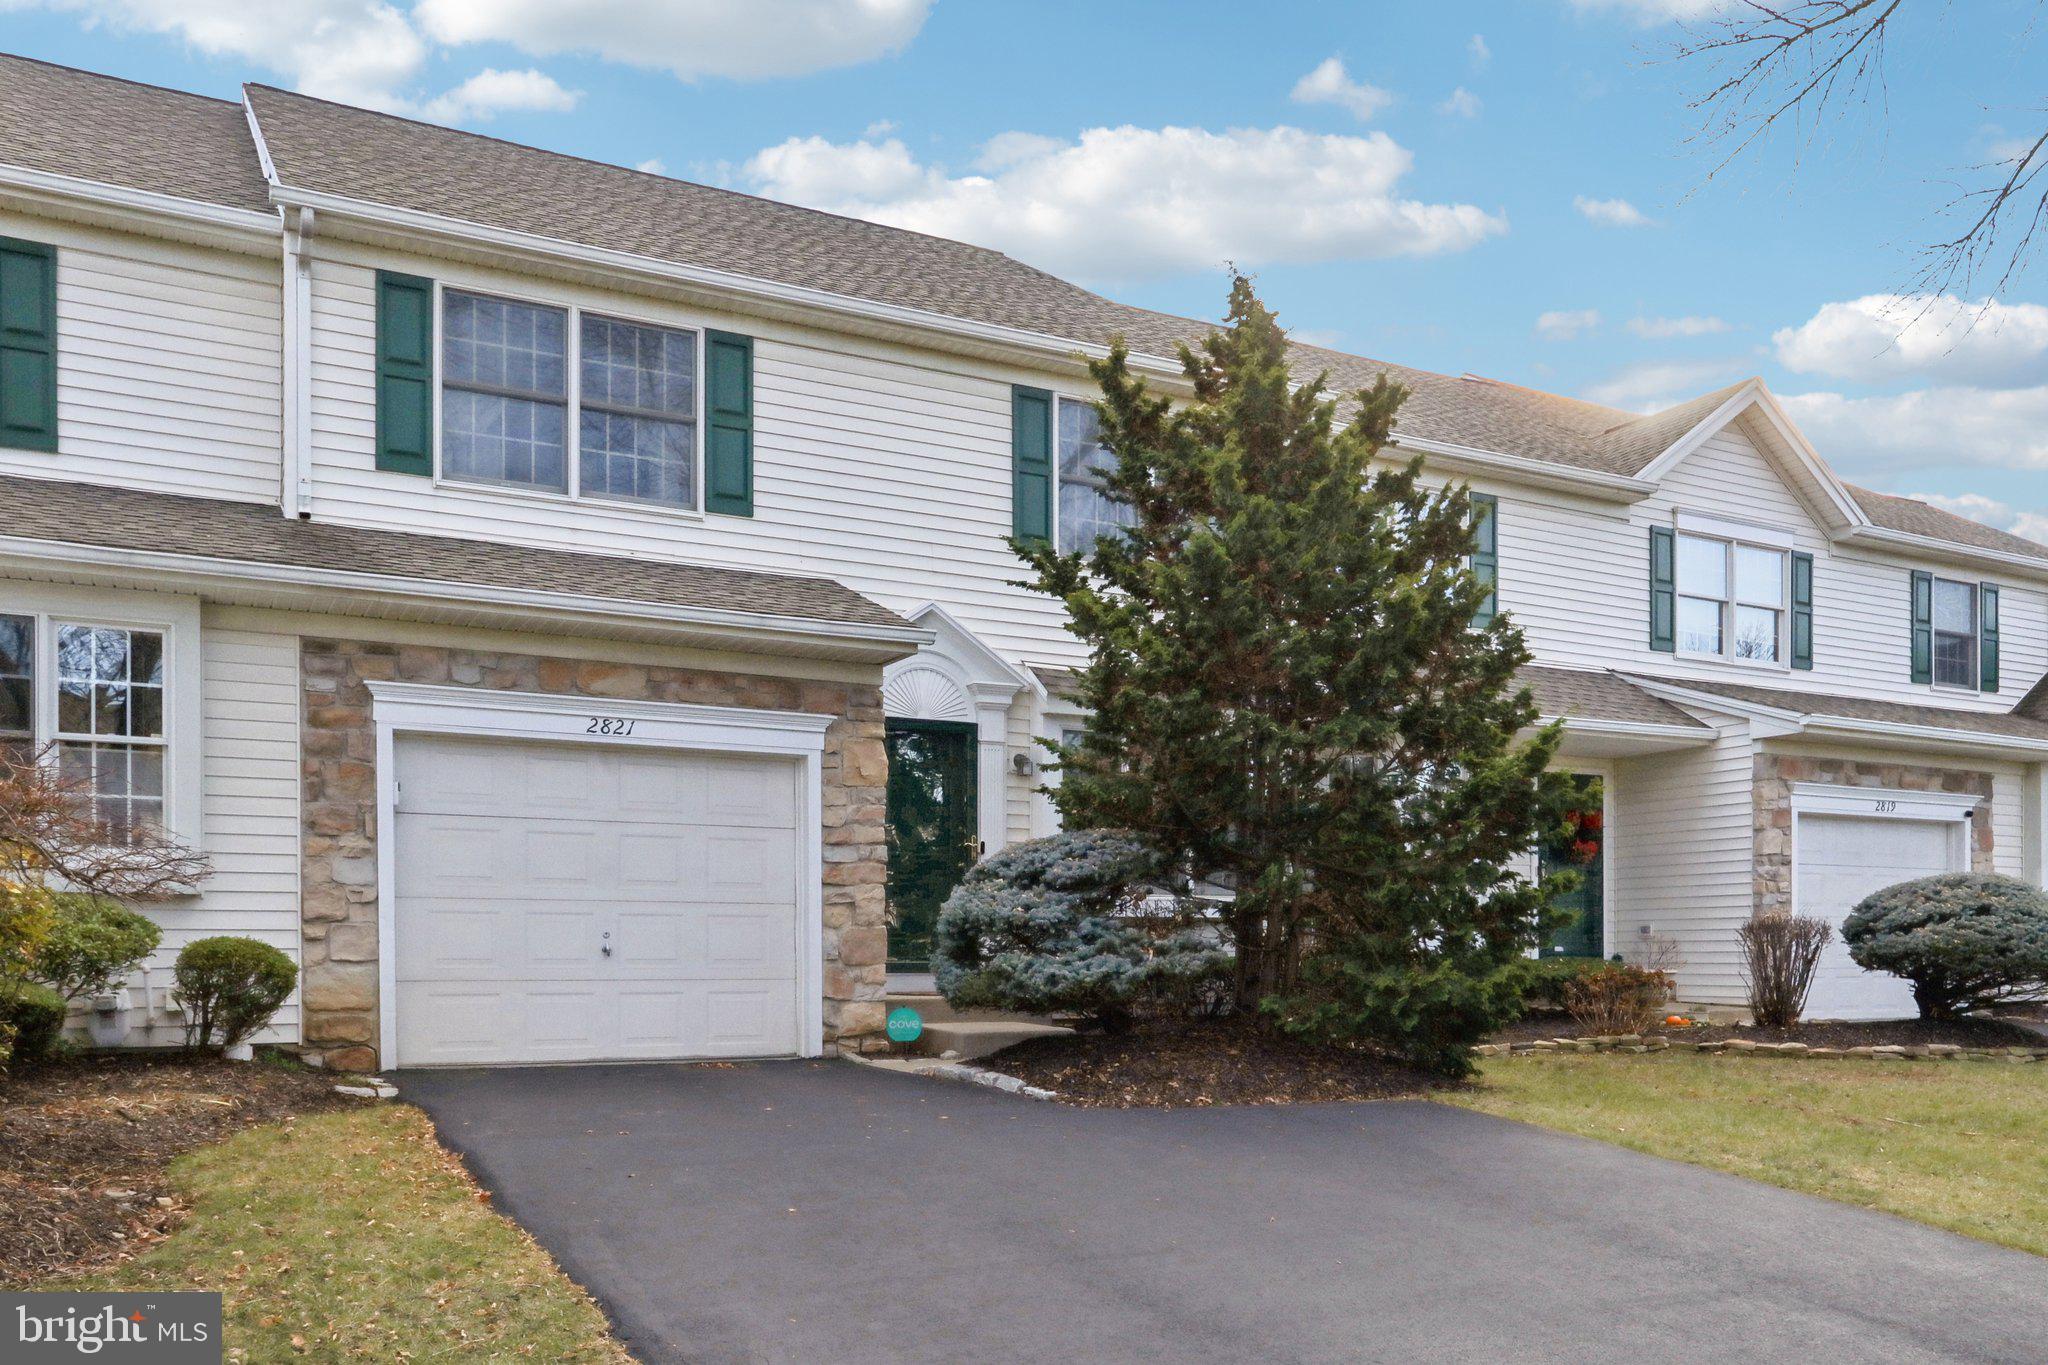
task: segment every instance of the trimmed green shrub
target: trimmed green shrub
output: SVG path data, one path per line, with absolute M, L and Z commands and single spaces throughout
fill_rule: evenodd
M 42 1061 L 53 1051 L 61 1035 L 68 1007 L 67 1001 L 55 991 L 38 983 L 23 982 L 13 986 L 7 998 L 0 998 L 0 1035 L 12 1034 L 12 1059 L 0 1055 L 0 1060 L 17 1063 Z
M 224 1049 L 240 1044 L 264 1026 L 289 995 L 296 981 L 297 967 L 283 951 L 253 939 L 231 936 L 217 936 L 190 941 L 179 953 L 174 967 L 175 993 L 185 1013 L 185 1030 L 187 1047 L 217 1045 Z
M 1484 950 L 1375 965 L 1372 945 L 1339 944 L 1310 958 L 1305 965 L 1305 990 L 1293 996 L 1269 999 L 1262 1008 L 1277 1016 L 1284 1031 L 1316 1042 L 1365 1044 L 1439 1075 L 1457 1079 L 1473 1072 L 1470 1046 L 1522 1016 L 1532 962 L 1518 956 L 1502 962 Z
M 1608 959 L 1588 956 L 1555 956 L 1530 960 L 1526 974 L 1527 983 L 1523 1002 L 1525 1009 L 1544 1008 L 1562 1008 L 1564 1004 L 1564 989 L 1568 983 L 1590 973 L 1601 971 L 1611 965 Z
M 106 994 L 131 974 L 160 943 L 161 931 L 150 919 L 112 900 L 84 894 L 64 893 L 55 896 L 55 918 L 50 934 L 36 950 L 32 972 L 68 1001 Z
M 1010 846 L 972 868 L 944 905 L 934 928 L 933 969 L 937 989 L 954 1007 L 1084 1015 L 1111 1029 L 1126 1025 L 1133 1011 L 1149 1005 L 1186 1004 L 1229 972 L 1230 956 L 1178 909 L 1150 914 L 1146 905 L 1160 860 L 1148 846 L 1128 834 L 1111 831 L 1074 831 Z
M 1852 960 L 1867 969 L 1893 973 L 1911 981 L 1921 1018 L 1944 1019 L 1981 1010 L 2005 1000 L 2036 996 L 2048 990 L 2048 895 L 2016 878 L 1984 873 L 1949 873 L 1900 883 L 1873 893 L 1852 910 L 1841 929 Z

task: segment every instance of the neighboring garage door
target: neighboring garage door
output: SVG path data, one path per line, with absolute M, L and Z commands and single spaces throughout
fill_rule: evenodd
M 1816 975 L 1805 1015 L 1810 1018 L 1845 1019 L 1884 1019 L 1914 1016 L 1917 1012 L 1909 984 L 1895 975 L 1865 971 L 1850 959 L 1840 931 L 1844 916 L 1868 894 L 1897 882 L 1961 868 L 1964 822 L 1801 814 L 1797 837 L 1797 903 L 1800 914 L 1824 919 L 1836 929 Z
M 399 1061 L 413 1065 L 786 1055 L 798 1052 L 798 765 L 793 759 L 693 754 L 667 750 L 399 735 L 396 740 L 395 959 Z

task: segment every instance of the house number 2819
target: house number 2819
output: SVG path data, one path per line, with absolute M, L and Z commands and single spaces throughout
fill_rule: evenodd
M 584 733 L 591 734 L 617 736 L 629 736 L 634 732 L 635 721 L 631 719 L 611 717 L 590 717 Z
M 1897 800 L 1883 799 L 1874 800 L 1874 808 L 1877 813 L 1889 813 L 1897 810 L 1898 804 Z

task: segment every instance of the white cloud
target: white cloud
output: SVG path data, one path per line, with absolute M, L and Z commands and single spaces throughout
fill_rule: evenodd
M 1547 340 L 1568 341 L 1595 330 L 1601 322 L 1601 314 L 1595 309 L 1547 311 L 1537 317 L 1534 329 L 1537 335 Z
M 1471 68 L 1476 71 L 1483 71 L 1491 64 L 1492 52 L 1484 36 L 1480 34 L 1473 34 L 1467 44 L 1468 57 Z
M 1289 331 L 1288 335 L 1290 340 L 1301 345 L 1332 349 L 1339 347 L 1344 338 L 1344 333 L 1336 329 L 1306 328 L 1296 328 Z
M 1971 302 L 1946 294 L 1931 298 L 1876 294 L 1849 301 L 1827 303 L 1803 324 L 1775 332 L 1772 338 L 1779 361 L 1798 373 L 1825 375 L 1858 383 L 1878 383 L 1910 377 L 1995 388 L 2048 384 L 2048 306 L 2027 303 Z
M 863 132 L 863 137 L 871 139 L 886 136 L 897 131 L 898 125 L 893 119 L 878 119 L 867 125 Z
M 634 169 L 647 174 L 660 175 L 666 172 L 665 162 L 660 157 L 651 157 L 636 163 Z
M 1575 197 L 1573 203 L 1576 210 L 1589 221 L 1604 227 L 1633 228 L 1652 226 L 1654 222 L 1624 198 L 1595 199 L 1582 195 Z
M 1739 357 L 1682 361 L 1639 362 L 1624 367 L 1609 378 L 1587 388 L 1582 394 L 1588 401 L 1640 413 L 1657 412 L 1734 382 L 1745 374 L 1744 363 Z
M 551 77 L 537 70 L 506 71 L 487 69 L 427 103 L 421 111 L 426 117 L 444 122 L 487 121 L 499 112 L 569 112 L 580 102 L 581 93 L 565 89 Z
M 1436 106 L 1438 112 L 1446 115 L 1470 118 L 1478 117 L 1482 109 L 1482 101 L 1469 90 L 1461 86 L 1455 89 L 1448 97 Z
M 80 16 L 88 26 L 103 25 L 118 32 L 173 36 L 208 56 L 235 57 L 281 74 L 307 94 L 380 109 L 402 109 L 408 103 L 397 93 L 417 77 L 428 51 L 403 12 L 380 0 L 304 0 L 290 5 L 268 0 L 0 0 L 0 9 L 39 7 Z
M 1328 103 L 1340 106 L 1362 121 L 1371 120 L 1394 102 L 1395 96 L 1387 90 L 1351 79 L 1341 58 L 1334 55 L 1326 59 L 1299 80 L 1293 88 L 1290 98 L 1297 103 Z
M 1676 317 L 1636 317 L 1627 324 L 1630 331 L 1641 338 L 1655 340 L 1696 337 L 1727 332 L 1731 328 L 1727 322 L 1715 316 L 1687 315 Z
M 1465 249 L 1508 228 L 1505 217 L 1468 204 L 1433 204 L 1397 196 L 1397 184 L 1412 169 L 1413 155 L 1385 134 L 1320 135 L 1289 127 L 1214 132 L 1182 127 L 1149 128 L 1089 128 L 1072 141 L 1011 133 L 991 140 L 982 151 L 979 173 L 958 175 L 918 161 L 899 139 L 835 144 L 820 138 L 794 138 L 760 152 L 739 169 L 739 179 L 764 195 L 999 249 L 1045 268 L 1099 281 L 1165 277 L 1222 267 L 1429 255 Z
M 1942 509 L 2038 542 L 2048 543 L 2048 512 L 2023 510 L 2001 501 L 1979 494 L 1947 495 L 1927 493 L 1916 493 L 1907 495 Z
M 424 32 L 446 45 L 501 41 L 538 57 L 580 51 L 629 65 L 666 70 L 684 79 L 711 77 L 747 79 L 797 75 L 860 64 L 901 51 L 922 29 L 933 0 L 784 0 L 772 5 L 755 0 L 529 0 L 420 0 L 413 16 Z
M 1690 21 L 1710 17 L 1731 7 L 1737 0 L 1571 0 L 1573 8 L 1582 12 L 1614 14 L 1646 27 L 1673 22 Z
M 2031 470 L 2048 469 L 2048 385 L 2030 388 L 1996 390 L 1962 386 L 1928 388 L 1901 394 L 1854 398 L 1830 391 L 1788 396 L 1782 400 L 1794 420 L 1830 462 L 1846 470 L 1938 469 L 1963 465 Z

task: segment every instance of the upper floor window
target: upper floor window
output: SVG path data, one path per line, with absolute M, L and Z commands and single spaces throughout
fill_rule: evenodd
M 1788 554 L 1785 550 L 1683 532 L 1676 539 L 1677 645 L 1681 653 L 1715 656 L 1759 663 L 1777 663 L 1784 660 Z
M 697 506 L 698 337 L 695 332 L 630 322 L 582 312 L 448 289 L 442 292 L 441 472 L 451 480 L 568 495 L 690 508 Z
M 1136 524 L 1136 509 L 1111 498 L 1104 487 L 1104 476 L 1115 467 L 1115 456 L 1101 441 L 1099 413 L 1092 402 L 1063 397 L 1057 401 L 1058 548 L 1065 553 L 1087 552 L 1101 534 Z
M 1933 579 L 1932 604 L 1932 655 L 1933 681 L 1939 684 L 1975 688 L 1979 685 L 1978 633 L 1978 584 L 1938 578 Z

